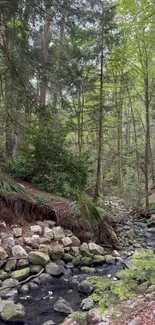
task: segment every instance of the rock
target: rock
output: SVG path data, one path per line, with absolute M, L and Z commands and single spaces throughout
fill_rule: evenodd
M 120 254 L 116 251 L 118 250 L 113 250 L 112 254 L 114 258 L 115 257 L 120 257 Z
M 80 248 L 80 252 L 83 254 L 84 253 L 89 253 L 89 248 L 87 243 L 82 243 L 84 244 L 81 244 Z
M 40 325 L 54 325 L 55 323 L 51 320 L 49 320 L 45 322 Z
M 140 317 L 137 317 L 134 319 L 129 323 L 127 324 L 130 325 L 138 325 L 140 320 Z
M 15 299 L 18 295 L 17 286 L 18 288 L 19 281 L 11 278 L 4 280 L 2 284 L 2 286 L 3 290 L 1 292 L 0 290 L 0 295 L 2 298 L 9 299 L 7 298 Z M 7 289 L 4 289 L 5 288 Z
M 71 236 L 72 244 L 72 246 L 76 247 L 80 247 L 80 240 L 75 236 Z
M 17 280 L 20 281 L 24 280 L 25 279 L 29 276 L 30 271 L 30 267 L 29 269 L 28 267 L 23 269 L 17 270 L 12 272 L 11 275 L 12 278 Z
M 64 254 L 64 249 L 62 245 L 61 244 L 57 244 L 52 248 L 52 252 L 50 253 L 50 257 L 51 256 L 53 260 L 57 260 L 62 258 Z
M 37 274 L 42 270 L 42 266 L 40 265 L 30 265 L 30 274 L 33 274 L 31 275 L 36 274 Z
M 106 255 L 105 258 L 105 262 L 109 264 L 115 264 L 115 257 L 114 257 L 111 255 Z
M 91 268 L 86 266 L 82 266 L 84 267 L 81 267 L 81 271 L 84 272 L 88 273 L 89 274 L 94 274 L 96 272 L 95 268 Z
M 65 267 L 65 262 L 62 260 L 58 260 L 54 262 L 57 264 L 57 265 Z M 67 266 L 66 265 L 66 267 L 67 267 Z
M 4 281 L 6 279 L 10 278 L 10 274 L 9 273 L 4 271 L 5 270 L 0 270 L 0 280 Z
M 44 237 L 40 237 L 40 244 L 50 244 L 51 243 L 51 239 Z
M 4 245 L 8 245 L 9 247 L 13 247 L 15 245 L 15 241 L 13 237 L 8 237 L 4 239 L 3 242 Z
M 92 309 L 89 311 L 88 310 L 87 317 L 87 323 L 93 325 L 93 324 L 97 324 L 101 322 L 102 320 L 102 318 L 98 310 L 99 309 L 94 308 Z
M 13 234 L 15 238 L 21 237 L 22 235 L 22 228 L 13 228 Z
M 38 225 L 32 225 L 34 226 L 30 226 L 30 229 L 33 234 L 37 234 L 41 235 L 42 233 L 42 227 Z
M 29 290 L 33 290 L 38 289 L 38 285 L 36 283 L 30 282 L 28 284 Z
M 93 259 L 93 263 L 96 264 L 104 263 L 106 259 L 105 256 L 101 255 L 95 255 Z
M 44 230 L 44 236 L 49 239 L 51 239 L 49 240 L 53 239 L 53 232 L 49 227 L 45 227 Z
M 52 282 L 52 276 L 48 274 L 44 273 L 43 273 L 39 276 L 38 280 L 39 279 L 40 284 L 48 283 Z
M 85 281 L 82 281 L 82 282 L 78 284 L 78 291 L 82 293 L 89 294 L 94 290 L 92 285 Z
M 34 252 L 30 252 L 28 256 L 28 259 L 29 263 L 36 265 L 40 265 L 44 266 L 48 263 L 50 259 L 48 255 L 42 252 L 36 251 L 32 251 Z
M 16 304 L 10 301 L 8 301 L 4 306 L 1 313 L 1 317 L 3 321 L 13 323 L 20 323 L 24 322 L 25 315 L 25 311 L 24 307 L 20 303 Z
M 81 262 L 82 256 L 80 255 L 78 256 L 74 258 L 73 257 L 72 263 L 75 265 L 73 266 L 77 266 L 81 265 Z
M 135 235 L 135 233 L 133 229 L 131 229 L 126 233 L 126 237 L 132 240 L 133 240 L 133 239 Z
M 71 246 L 72 245 L 72 241 L 70 237 L 64 237 L 63 239 L 62 237 L 62 242 L 63 246 Z
M 67 253 L 66 252 L 63 256 L 63 260 L 67 263 L 72 261 L 73 260 L 73 256 L 71 254 Z
M 16 246 L 12 247 L 12 254 L 15 259 L 20 259 L 27 258 L 28 254 L 27 253 L 23 247 L 19 245 L 14 245 Z
M 29 288 L 27 284 L 25 284 L 21 286 L 18 291 L 20 292 L 18 293 L 24 294 L 28 294 L 29 290 Z
M 103 255 L 104 254 L 104 250 L 103 247 L 100 246 L 94 243 L 89 243 L 88 245 L 90 252 L 94 254 Z
M 29 263 L 27 258 L 23 259 L 21 259 L 17 261 L 17 269 L 24 268 L 30 265 L 29 264 Z
M 5 271 L 10 272 L 15 270 L 16 268 L 17 260 L 15 259 L 11 259 L 9 260 L 8 260 L 5 266 Z
M 79 247 L 72 246 L 71 248 L 71 252 L 75 255 L 73 256 L 78 256 L 80 253 Z
M 86 298 L 82 300 L 81 306 L 82 310 L 87 311 L 93 308 L 94 306 L 94 301 L 92 299 Z
M 54 310 L 56 311 L 67 315 L 72 313 L 73 311 L 71 307 L 67 301 L 60 297 L 56 303 L 54 305 Z
M 66 268 L 69 269 L 73 269 L 74 267 L 73 263 L 71 262 L 70 262 L 66 264 Z
M 151 319 L 155 319 L 155 310 L 153 310 L 151 314 Z
M 53 262 L 51 262 L 47 264 L 45 268 L 46 273 L 51 275 L 54 276 L 58 276 L 64 274 L 64 268 L 61 266 L 60 266 Z
M 93 259 L 89 257 L 82 257 L 81 260 L 81 265 L 90 266 L 92 265 L 93 261 Z
M 39 247 L 39 251 L 44 253 L 47 254 L 49 253 L 49 245 L 44 244 L 40 244 Z
M 33 244 L 34 243 L 40 244 L 40 236 L 36 234 L 32 235 Z
M 49 228 L 50 227 L 54 227 L 55 225 L 55 221 L 51 220 L 44 220 L 44 224 L 47 224 Z
M 55 227 L 51 230 L 53 230 L 53 235 L 55 240 L 58 241 L 62 240 L 65 236 L 65 234 L 62 228 L 58 226 L 59 227 Z
M 8 256 L 7 252 L 6 252 L 2 246 L 0 246 L 0 260 L 3 260 L 7 258 Z

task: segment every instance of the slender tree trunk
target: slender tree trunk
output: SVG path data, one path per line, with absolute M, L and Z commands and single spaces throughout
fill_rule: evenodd
M 146 69 L 146 71 L 144 79 L 145 91 L 145 115 L 146 123 L 145 142 L 145 197 L 146 213 L 148 213 L 149 209 L 149 161 L 150 143 L 150 130 L 149 111 L 149 84 L 148 73 L 148 69 Z M 146 68 L 148 67 L 148 62 L 146 65 Z

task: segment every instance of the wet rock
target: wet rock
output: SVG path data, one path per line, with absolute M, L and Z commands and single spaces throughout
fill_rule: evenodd
M 44 236 L 49 239 L 51 239 L 49 240 L 53 239 L 53 232 L 49 227 L 45 227 L 44 230 Z
M 8 256 L 7 252 L 6 252 L 2 246 L 0 246 L 0 260 L 3 260 L 7 258 Z
M 60 266 L 53 262 L 51 262 L 47 264 L 45 268 L 46 273 L 51 275 L 54 276 L 58 276 L 64 274 L 64 268 L 61 266 Z
M 82 310 L 87 311 L 93 308 L 94 306 L 94 301 L 93 300 L 89 298 L 86 298 L 82 300 L 81 307 Z
M 40 265 L 30 265 L 30 274 L 33 274 L 31 275 L 36 274 L 37 274 L 42 270 L 42 266 Z
M 30 252 L 28 256 L 28 259 L 29 263 L 36 265 L 40 265 L 44 266 L 48 263 L 50 259 L 48 255 L 42 252 L 36 251 L 32 251 L 34 252 Z
M 17 269 L 24 268 L 30 265 L 29 264 L 29 263 L 27 258 L 23 259 L 21 259 L 17 261 L 17 267 L 16 265 Z
M 99 309 L 94 308 L 92 309 L 89 311 L 88 310 L 87 317 L 87 323 L 93 325 L 91 324 L 95 324 L 95 325 L 101 322 L 102 320 L 102 318 L 98 310 Z
M 19 245 L 14 245 L 16 246 L 12 247 L 12 254 L 15 259 L 20 259 L 27 258 L 28 254 L 27 253 L 23 247 Z
M 103 247 L 100 246 L 94 243 L 89 243 L 88 245 L 90 252 L 94 254 L 103 255 L 104 254 L 104 250 Z
M 20 281 L 24 280 L 25 279 L 29 276 L 30 271 L 30 267 L 29 269 L 28 267 L 23 269 L 17 270 L 12 272 L 11 275 L 12 278 L 17 280 Z
M 62 237 L 62 242 L 63 246 L 71 246 L 72 245 L 72 241 L 70 237 L 64 237 L 63 239 Z
M 72 244 L 72 246 L 77 247 L 81 246 L 80 245 L 80 240 L 75 236 L 71 236 Z
M 19 293 L 24 294 L 28 294 L 29 290 L 29 288 L 27 284 L 25 284 L 21 286 L 18 290 Z
M 96 272 L 95 268 L 91 268 L 86 266 L 82 266 L 84 267 L 81 267 L 81 271 L 84 272 L 88 273 L 89 274 L 94 274 Z
M 71 262 L 70 262 L 66 264 L 66 268 L 69 269 L 73 269 L 74 267 L 73 263 Z
M 14 302 L 8 301 L 4 306 L 2 309 L 1 314 L 1 319 L 6 322 L 15 323 L 20 323 L 24 322 L 25 316 L 25 311 L 24 307 L 20 303 L 16 304 Z
M 93 263 L 96 264 L 104 263 L 106 259 L 105 256 L 101 255 L 95 255 L 93 259 Z
M 4 245 L 8 245 L 9 247 L 13 247 L 15 245 L 15 241 L 13 237 L 8 237 L 4 239 L 3 242 Z
M 8 260 L 5 266 L 5 271 L 10 272 L 15 270 L 16 268 L 17 260 L 15 259 L 11 259 L 9 260 Z
M 81 265 L 90 266 L 92 265 L 93 259 L 89 257 L 82 257 L 81 260 Z
M 78 284 L 78 291 L 82 293 L 89 294 L 94 290 L 92 285 L 85 281 L 82 281 L 82 282 Z
M 48 283 L 52 282 L 53 279 L 52 276 L 46 273 L 42 273 L 38 278 L 39 279 L 39 283 L 41 284 Z
M 54 310 L 56 311 L 67 315 L 72 313 L 73 311 L 71 307 L 68 302 L 64 299 L 60 297 L 56 303 L 54 305 Z
M 42 233 L 42 227 L 38 225 L 32 225 L 34 226 L 30 226 L 30 229 L 33 234 L 36 234 L 41 235 Z
M 62 260 L 58 260 L 54 262 L 57 264 L 57 265 L 65 267 L 65 262 Z
M 59 227 L 55 227 L 51 230 L 53 230 L 53 235 L 55 240 L 58 241 L 62 240 L 65 236 L 65 234 L 62 228 L 58 226 Z
M 21 237 L 22 235 L 22 228 L 13 228 L 13 234 L 15 238 Z
M 28 286 L 29 290 L 33 290 L 38 289 L 38 285 L 36 283 L 30 282 L 29 281 Z
M 115 257 L 114 257 L 111 255 L 106 255 L 105 258 L 105 262 L 109 264 L 115 264 Z
M 2 284 L 2 286 L 3 290 L 1 292 L 0 290 L 0 295 L 2 298 L 9 299 L 9 298 L 14 300 L 18 295 L 17 286 L 18 288 L 19 281 L 11 278 L 4 280 Z M 7 289 L 4 289 L 5 288 Z

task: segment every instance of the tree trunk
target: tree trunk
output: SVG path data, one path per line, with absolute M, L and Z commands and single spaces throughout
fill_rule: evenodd
M 149 161 L 150 143 L 150 129 L 149 112 L 149 86 L 148 73 L 148 69 L 146 69 L 145 78 L 144 76 L 145 94 L 145 114 L 146 124 L 145 141 L 145 199 L 146 213 L 148 213 L 149 209 Z

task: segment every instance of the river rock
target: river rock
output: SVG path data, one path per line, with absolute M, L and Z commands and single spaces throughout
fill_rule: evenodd
M 28 294 L 29 290 L 29 288 L 27 284 L 25 284 L 21 286 L 18 290 L 18 292 L 25 295 L 26 294 Z
M 92 285 L 85 281 L 82 281 L 82 282 L 78 284 L 78 291 L 82 293 L 89 294 L 94 290 Z
M 115 257 L 114 257 L 111 255 L 106 255 L 105 258 L 105 262 L 109 264 L 115 264 Z
M 116 251 L 118 250 L 113 250 L 112 254 L 113 256 L 113 257 L 117 258 L 115 257 L 120 257 L 120 254 Z
M 73 257 L 72 263 L 75 265 L 73 266 L 77 266 L 81 265 L 81 262 L 82 256 L 80 255 L 78 256 L 74 258 Z
M 72 261 L 73 260 L 73 256 L 71 254 L 67 253 L 66 252 L 63 256 L 63 260 L 67 263 Z
M 38 284 L 33 282 L 29 282 L 28 285 L 29 290 L 33 290 L 38 289 Z
M 48 225 L 48 227 L 52 227 L 51 228 L 55 226 L 55 221 L 51 220 L 44 220 L 44 222 L 43 220 L 44 224 Z
M 4 239 L 3 242 L 4 245 L 8 245 L 9 247 L 13 247 L 15 245 L 15 241 L 13 237 L 8 237 Z
M 3 260 L 7 258 L 8 256 L 7 252 L 6 252 L 2 246 L 0 246 L 0 260 Z
M 34 226 L 30 226 L 30 229 L 33 234 L 36 234 L 41 235 L 42 233 L 42 227 L 38 225 L 32 225 Z
M 64 254 L 64 248 L 61 244 L 57 244 L 53 247 L 52 248 L 52 252 L 50 253 L 50 257 L 51 256 L 53 260 L 57 260 L 62 258 Z
M 24 280 L 25 279 L 29 276 L 30 271 L 30 267 L 29 269 L 28 267 L 23 269 L 17 270 L 12 272 L 11 275 L 12 278 L 17 280 L 20 281 Z
M 40 325 L 54 325 L 55 323 L 51 320 L 49 320 L 45 322 Z
M 10 278 L 5 280 L 4 280 L 2 284 L 2 286 L 3 290 L 1 292 L 0 290 L 0 295 L 2 298 L 9 299 L 15 299 L 18 295 L 17 286 L 18 288 L 19 281 L 15 279 Z M 4 289 L 5 288 L 7 289 Z
M 31 275 L 36 274 L 37 274 L 42 270 L 42 266 L 40 265 L 30 265 L 30 274 L 33 274 Z
M 38 278 L 39 279 L 39 283 L 41 284 L 48 283 L 52 282 L 52 276 L 51 275 L 46 273 L 42 273 Z
M 57 242 L 58 241 L 62 240 L 65 236 L 65 234 L 62 228 L 58 226 L 59 227 L 55 227 L 52 229 L 54 238 Z
M 93 300 L 89 298 L 86 298 L 82 300 L 81 307 L 82 310 L 87 311 L 93 308 L 94 306 L 94 301 Z
M 23 259 L 21 259 L 17 261 L 17 267 L 16 265 L 17 269 L 24 268 L 30 265 L 29 264 L 29 263 L 27 258 Z
M 22 236 L 22 231 L 23 233 L 22 228 L 13 228 L 13 234 L 15 238 L 17 238 Z
M 93 274 L 97 271 L 96 270 L 95 268 L 91 268 L 86 266 L 82 266 L 84 267 L 81 267 L 81 271 L 89 274 Z
M 105 261 L 105 256 L 101 255 L 95 255 L 93 259 L 93 263 L 96 264 L 104 263 Z
M 63 239 L 62 237 L 62 242 L 63 246 L 71 246 L 72 245 L 72 241 L 70 237 L 64 237 Z
M 81 265 L 90 266 L 92 265 L 93 261 L 93 259 L 89 257 L 82 257 L 81 260 Z
M 48 255 L 42 252 L 36 251 L 32 251 L 34 252 L 30 252 L 28 256 L 28 259 L 29 263 L 37 265 L 41 265 L 44 266 L 48 263 L 50 259 Z
M 12 247 L 12 254 L 15 259 L 20 259 L 27 258 L 28 254 L 27 253 L 23 247 L 19 245 L 14 245 L 16 246 Z
M 79 247 L 73 246 L 71 248 L 71 252 L 75 255 L 73 256 L 78 256 L 80 253 Z
M 135 233 L 133 229 L 131 229 L 126 233 L 126 237 L 129 239 L 133 240 L 133 239 L 135 235 Z
M 82 254 L 85 253 L 87 253 L 85 254 L 89 253 L 89 249 L 88 244 L 84 242 L 85 243 L 82 243 L 80 247 L 80 251 Z
M 47 264 L 45 268 L 46 273 L 51 275 L 54 276 L 58 276 L 62 274 L 64 274 L 64 268 L 61 266 L 60 266 L 53 262 L 51 262 Z
M 44 236 L 49 239 L 51 239 L 49 240 L 53 239 L 53 233 L 52 229 L 48 228 L 50 227 L 45 227 L 44 230 Z
M 56 311 L 67 315 L 72 313 L 73 311 L 71 307 L 67 301 L 61 297 L 60 297 L 56 303 L 54 305 L 54 310 Z
M 94 243 L 89 243 L 88 245 L 90 252 L 94 254 L 103 255 L 104 254 L 104 250 L 103 247 L 100 246 Z
M 81 246 L 80 245 L 80 240 L 75 236 L 71 236 L 72 244 L 72 246 L 77 247 Z
M 8 260 L 5 266 L 5 271 L 10 272 L 15 270 L 16 268 L 17 260 L 15 259 L 11 259 L 9 260 Z
M 89 310 L 87 314 L 87 323 L 93 325 L 91 324 L 95 324 L 95 325 L 101 322 L 102 320 L 102 318 L 98 310 L 99 309 L 94 308 L 90 310 Z
M 20 303 L 16 304 L 14 302 L 10 301 L 8 301 L 4 306 L 2 309 L 1 314 L 1 319 L 6 322 L 15 323 L 20 323 L 24 322 L 25 315 L 25 311 L 24 307 Z
M 4 281 L 6 279 L 10 278 L 10 274 L 7 272 L 3 270 L 0 270 L 0 280 Z

